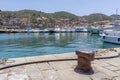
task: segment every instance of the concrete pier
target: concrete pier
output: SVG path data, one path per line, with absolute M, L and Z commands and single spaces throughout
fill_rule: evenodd
M 91 66 L 92 65 L 94 72 L 95 73 L 91 75 L 79 74 L 81 73 L 76 73 L 75 70 L 74 70 L 77 64 L 77 60 L 73 60 L 78 58 L 77 57 L 75 53 L 76 52 L 71 52 L 73 53 L 59 54 L 50 55 L 42 56 L 27 57 L 19 58 L 11 58 L 5 63 L 7 64 L 0 64 L 0 69 L 1 67 L 0 74 L 0 80 L 120 80 L 120 57 L 118 56 L 119 57 L 100 59 L 96 59 L 92 62 Z M 110 50 L 105 52 L 105 50 L 103 51 L 96 54 L 98 56 L 94 56 L 97 58 L 102 57 L 106 57 L 106 53 L 108 57 L 109 56 L 112 56 L 117 55 L 120 51 L 120 49 L 119 48 L 115 49 L 118 51 L 114 52 L 116 51 L 110 51 Z M 2 69 L 3 67 L 10 66 L 18 64 L 20 64 L 28 62 L 34 62 L 46 60 L 57 60 L 60 59 L 74 59 L 72 60 L 68 60 L 64 61 L 64 60 L 59 61 L 55 61 L 49 62 L 49 61 L 41 63 L 28 64 L 20 65 L 15 67 L 11 67 L 4 69 Z M 98 54 L 100 53 L 100 55 Z

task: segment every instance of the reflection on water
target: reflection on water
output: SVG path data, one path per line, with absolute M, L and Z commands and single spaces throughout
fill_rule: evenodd
M 17 57 L 34 56 L 40 55 L 55 54 L 69 52 L 73 52 L 78 49 L 91 49 L 93 50 L 102 48 L 106 48 L 119 47 L 120 45 L 111 44 L 107 43 L 103 43 L 98 35 L 91 35 L 87 33 L 51 33 L 53 34 L 47 33 L 20 33 L 16 34 L 0 34 L 0 53 L 0 57 Z

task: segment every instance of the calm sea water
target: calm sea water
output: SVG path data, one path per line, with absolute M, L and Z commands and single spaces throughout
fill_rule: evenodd
M 74 52 L 75 50 L 82 49 L 89 49 L 94 50 L 98 49 L 107 48 L 120 47 L 120 45 L 118 45 L 107 43 L 103 43 L 98 35 L 93 35 L 86 33 L 52 33 L 54 34 L 46 33 L 18 33 L 14 34 L 0 34 L 0 59 L 1 57 L 8 58 L 14 58 L 21 57 L 32 56 L 36 56 L 52 54 L 57 54 L 69 52 Z

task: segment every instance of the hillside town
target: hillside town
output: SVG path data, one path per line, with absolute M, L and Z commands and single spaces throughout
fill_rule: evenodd
M 28 28 L 26 27 L 33 28 L 37 28 L 41 29 L 50 28 L 54 28 L 55 26 L 59 26 L 60 28 L 69 27 L 84 26 L 88 26 L 92 25 L 97 26 L 102 26 L 106 24 L 110 24 L 112 20 L 113 19 L 108 16 L 101 14 L 96 14 L 90 15 L 86 17 L 87 16 L 77 16 L 73 14 L 66 12 L 58 12 L 49 14 L 47 13 L 35 11 L 29 10 L 24 10 L 22 11 L 15 12 L 7 11 L 0 11 L 0 27 L 1 29 L 5 28 L 12 29 L 10 28 L 14 29 L 16 28 L 21 29 Z M 102 20 L 101 17 L 98 16 L 102 16 L 103 18 Z M 94 15 L 96 16 L 93 16 Z M 92 18 L 89 18 L 90 17 Z

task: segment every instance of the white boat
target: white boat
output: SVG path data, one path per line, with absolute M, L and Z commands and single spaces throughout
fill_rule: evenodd
M 32 29 L 32 32 L 35 33 L 39 33 L 41 31 L 38 29 Z
M 66 28 L 66 32 L 75 32 L 75 29 L 73 28 L 68 27 L 70 28 Z
M 120 31 L 107 31 L 103 33 L 101 35 L 100 33 L 101 39 L 103 42 L 107 42 L 111 43 L 120 44 Z
M 100 34 L 101 38 L 102 41 L 105 42 L 115 43 L 116 44 L 120 44 L 120 20 L 116 20 L 112 23 L 112 27 L 111 25 L 107 27 L 103 28 L 103 32 Z
M 74 28 L 66 27 L 63 28 L 55 27 L 55 32 L 75 32 L 75 29 Z
M 112 24 L 106 25 L 104 25 L 106 26 L 101 29 L 103 30 L 120 30 L 120 20 L 115 20 Z
M 45 33 L 50 31 L 47 29 L 45 29 L 41 32 L 45 32 Z
M 61 32 L 61 30 L 59 26 L 57 26 L 59 25 L 55 26 L 55 32 Z

